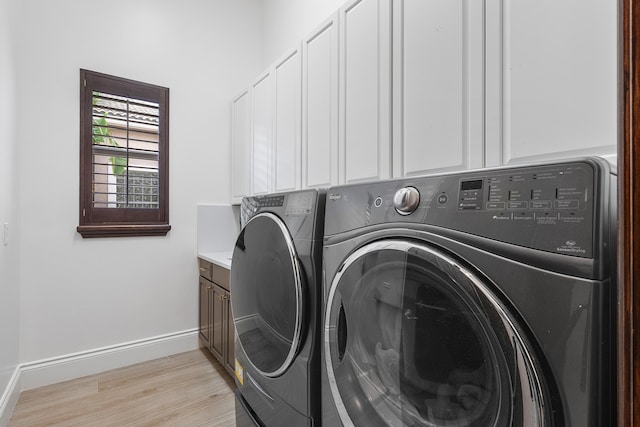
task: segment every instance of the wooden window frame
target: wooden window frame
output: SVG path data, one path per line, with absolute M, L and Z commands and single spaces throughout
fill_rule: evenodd
M 79 225 L 76 230 L 85 238 L 98 237 L 149 236 L 164 236 L 172 228 L 169 224 L 169 123 L 169 88 L 149 84 L 81 69 L 80 74 L 80 180 Z M 93 106 L 92 100 L 94 91 L 110 93 L 116 95 L 152 102 L 159 103 L 158 178 L 158 208 L 103 208 L 93 206 L 93 152 L 92 148 Z

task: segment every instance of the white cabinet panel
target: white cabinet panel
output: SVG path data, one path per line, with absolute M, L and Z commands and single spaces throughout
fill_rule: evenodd
M 303 188 L 325 187 L 338 184 L 338 17 L 337 12 L 315 31 L 303 40 L 303 74 L 302 167 L 302 184 Z
M 390 0 L 352 0 L 340 9 L 340 124 L 340 183 L 347 183 L 385 178 L 390 176 L 391 169 L 390 140 L 390 112 L 391 106 L 390 93 L 391 63 L 390 59 L 391 25 Z
M 487 0 L 487 143 L 487 158 L 490 165 L 581 155 L 615 153 L 617 120 L 617 2 L 596 0 L 534 0 L 521 1 Z
M 252 168 L 252 194 L 257 195 L 271 192 L 272 185 L 271 180 L 272 140 L 273 118 L 272 95 L 272 76 L 269 71 L 260 77 L 252 86 L 252 144 L 251 148 Z
M 273 76 L 275 84 L 274 111 L 275 115 L 273 141 L 274 152 L 273 161 L 274 191 L 288 191 L 300 189 L 301 177 L 301 63 L 300 49 L 296 49 L 283 60 L 274 65 Z
M 394 130 L 394 176 L 398 177 L 440 171 L 483 167 L 483 148 L 483 8 L 481 2 L 469 2 L 462 0 L 399 0 L 394 2 L 394 59 L 394 106 L 393 110 Z
M 232 152 L 231 203 L 240 203 L 242 198 L 250 194 L 251 190 L 251 109 L 250 93 L 247 89 L 232 101 L 232 141 L 231 148 Z

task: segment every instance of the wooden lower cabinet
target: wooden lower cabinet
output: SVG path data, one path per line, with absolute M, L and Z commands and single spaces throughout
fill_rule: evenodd
M 232 376 L 234 375 L 234 327 L 231 312 L 229 285 L 229 270 L 199 258 L 200 273 L 199 282 L 199 335 L 202 342 L 207 348 Z

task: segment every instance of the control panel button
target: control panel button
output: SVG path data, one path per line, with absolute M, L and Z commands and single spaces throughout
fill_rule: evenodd
M 505 208 L 505 203 L 503 202 L 489 202 L 486 204 L 486 208 L 489 210 L 504 210 Z
M 524 210 L 528 209 L 529 203 L 526 201 L 511 201 L 507 202 L 508 209 L 515 210 Z
M 414 187 L 409 186 L 397 190 L 393 198 L 393 203 L 396 210 L 400 215 L 408 215 L 415 211 L 419 204 L 420 200 L 420 194 L 418 190 Z
M 377 197 L 374 201 L 374 206 L 376 207 L 380 207 L 382 204 L 382 199 L 381 197 Z
M 556 200 L 554 204 L 555 208 L 558 209 L 578 209 L 579 207 L 579 201 L 577 200 Z
M 548 210 L 552 209 L 552 201 L 548 200 L 533 200 L 529 202 L 530 209 L 537 210 Z
M 447 195 L 443 193 L 444 194 L 440 194 L 437 199 L 437 203 L 440 205 L 442 205 L 446 204 L 448 200 L 448 196 Z

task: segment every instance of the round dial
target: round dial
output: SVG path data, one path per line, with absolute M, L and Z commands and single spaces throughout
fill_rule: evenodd
M 394 206 L 397 212 L 402 215 L 408 215 L 412 213 L 418 207 L 420 200 L 420 194 L 418 190 L 414 187 L 409 186 L 397 190 L 394 196 L 393 201 Z

